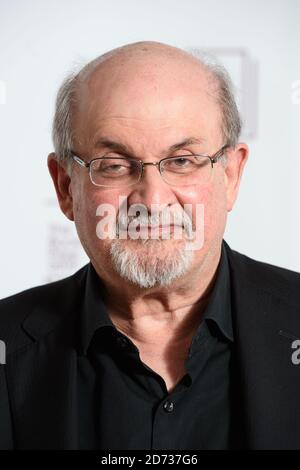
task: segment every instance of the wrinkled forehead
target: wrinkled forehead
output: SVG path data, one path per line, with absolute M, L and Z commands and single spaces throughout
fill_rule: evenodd
M 114 56 L 99 64 L 90 73 L 86 73 L 78 82 L 73 119 L 73 124 L 79 132 L 89 133 L 89 139 L 97 131 L 102 122 L 111 119 L 123 119 L 147 122 L 151 125 L 171 125 L 179 120 L 183 123 L 201 118 L 211 122 L 215 125 L 220 124 L 220 110 L 216 98 L 216 84 L 210 73 L 194 58 L 188 56 L 184 53 L 172 54 L 156 53 L 146 55 L 134 54 Z

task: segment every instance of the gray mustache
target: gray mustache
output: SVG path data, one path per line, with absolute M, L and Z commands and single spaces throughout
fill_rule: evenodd
M 186 212 L 178 213 L 173 213 L 175 214 L 169 212 L 165 213 L 157 213 L 145 215 L 129 216 L 125 214 L 119 214 L 117 218 L 117 226 L 119 230 L 127 230 L 130 224 L 132 226 L 149 227 L 147 228 L 156 227 L 159 225 L 165 225 L 163 226 L 173 225 L 182 227 L 189 235 L 192 231 L 192 222 L 189 216 Z

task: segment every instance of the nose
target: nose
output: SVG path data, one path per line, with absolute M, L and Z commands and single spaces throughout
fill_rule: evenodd
M 138 183 L 132 187 L 131 191 L 128 197 L 128 204 L 142 204 L 148 208 L 149 212 L 152 204 L 166 205 L 171 205 L 178 202 L 171 186 L 165 182 L 160 174 L 158 165 L 152 164 L 146 164 L 144 167 L 143 175 Z

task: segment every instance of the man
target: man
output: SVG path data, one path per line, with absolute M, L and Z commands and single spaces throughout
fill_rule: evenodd
M 53 132 L 55 151 L 47 159 L 61 209 L 67 218 L 75 222 L 79 238 L 90 260 L 89 264 L 67 279 L 31 289 L 0 301 L 0 335 L 6 346 L 6 363 L 0 366 L 0 444 L 1 448 L 66 449 L 169 449 L 300 448 L 299 369 L 292 355 L 300 332 L 299 307 L 300 274 L 255 261 L 230 249 L 223 239 L 227 214 L 233 207 L 248 154 L 247 145 L 239 142 L 240 120 L 227 76 L 220 68 L 207 64 L 180 49 L 154 42 L 142 42 L 121 47 L 102 56 L 65 81 L 58 94 Z

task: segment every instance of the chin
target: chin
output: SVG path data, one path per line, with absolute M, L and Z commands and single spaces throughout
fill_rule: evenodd
M 116 271 L 123 278 L 142 287 L 147 288 L 157 286 L 165 286 L 182 276 L 191 268 L 194 258 L 194 252 L 190 250 L 186 250 L 184 240 L 158 240 L 148 239 L 144 244 L 145 240 L 114 240 L 111 245 L 110 253 L 113 266 Z

